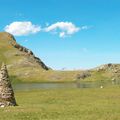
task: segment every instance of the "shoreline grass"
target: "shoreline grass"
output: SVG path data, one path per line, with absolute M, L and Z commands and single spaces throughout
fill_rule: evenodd
M 15 94 L 17 102 L 19 106 L 15 107 L 11 107 L 1 108 L 0 111 L 0 120 L 119 120 L 120 118 L 120 86 L 115 86 L 117 87 L 109 87 L 101 89 L 99 88 L 93 88 L 87 89 L 89 88 L 83 89 L 52 89 L 42 90 L 22 91 L 15 91 Z

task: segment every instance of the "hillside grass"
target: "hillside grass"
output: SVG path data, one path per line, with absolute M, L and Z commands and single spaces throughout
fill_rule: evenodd
M 11 40 L 13 44 L 15 41 L 13 37 L 9 34 L 4 32 L 0 32 L 0 67 L 3 61 L 6 65 L 7 65 L 9 74 L 11 79 L 13 83 L 18 83 L 22 82 L 26 83 L 31 82 L 29 83 L 35 82 L 33 83 L 48 82 L 76 82 L 77 78 L 77 75 L 84 71 L 61 71 L 49 70 L 47 71 L 45 70 L 39 65 L 35 62 L 31 60 L 30 61 L 30 56 L 27 55 L 23 52 L 15 48 L 11 45 Z M 102 80 L 111 80 L 112 76 L 112 74 L 110 73 L 104 72 L 91 71 L 90 70 L 91 76 L 83 80 L 86 81 L 98 81 L 98 82 Z M 118 67 L 119 69 L 119 64 Z
M 91 76 L 84 79 L 84 81 L 89 81 L 94 82 L 99 81 L 97 82 L 104 81 L 110 81 L 112 77 L 112 74 L 111 73 L 107 71 L 108 72 L 103 71 L 99 71 L 99 72 L 95 70 L 94 71 L 90 71 L 91 75 Z
M 16 91 L 15 93 L 17 102 L 19 106 L 13 107 L 0 108 L 0 120 L 120 120 L 120 88 L 119 86 L 117 87 L 110 87 L 102 89 L 98 88 L 94 89 L 55 89 L 49 90 L 51 89 L 46 90 L 42 90 L 24 91 Z
M 0 32 L 0 68 L 3 61 L 6 65 L 7 65 L 10 78 L 12 79 L 13 83 L 28 82 L 35 82 L 33 83 L 42 82 L 71 82 L 75 81 L 76 75 L 81 71 L 57 71 L 51 70 L 47 71 L 45 70 L 39 65 L 34 61 L 31 60 L 30 57 L 23 52 L 12 46 L 11 43 L 14 43 L 15 41 L 11 35 L 7 33 L 3 32 Z
M 35 69 L 35 71 L 33 67 L 33 70 L 29 70 L 32 71 L 34 71 L 34 74 L 32 74 L 32 72 L 31 73 L 31 75 L 27 74 L 29 75 L 22 75 L 18 76 L 20 77 L 16 76 L 16 70 L 15 72 L 10 71 L 11 79 L 13 82 L 17 82 L 20 83 L 18 82 L 29 83 L 38 83 L 45 82 L 43 83 L 48 82 L 58 82 L 56 83 L 63 82 L 61 83 L 66 82 L 75 82 L 76 80 L 77 73 L 78 74 L 82 72 L 80 71 L 56 71 L 52 70 L 46 71 Z M 24 71 L 26 69 L 22 70 L 21 69 L 21 74 L 23 70 Z M 19 74 L 20 72 L 17 71 Z
M 62 82 L 60 83 L 67 82 L 106 82 L 104 81 L 109 82 L 111 82 L 112 76 L 112 74 L 108 72 L 101 71 L 101 72 L 94 71 L 90 71 L 91 76 L 87 77 L 84 79 L 77 79 L 77 75 L 82 73 L 84 71 L 59 71 L 51 70 L 47 71 L 34 68 L 21 68 L 16 71 L 13 70 L 8 73 L 10 73 L 10 77 L 13 83 L 21 83 L 19 82 L 26 83 L 44 83 L 55 82 L 59 83 Z M 29 74 L 23 75 L 24 73 L 24 71 L 29 71 Z M 15 75 L 18 73 L 22 73 L 17 76 Z M 34 71 L 34 74 L 32 74 L 32 71 Z M 30 73 L 31 70 L 31 75 Z

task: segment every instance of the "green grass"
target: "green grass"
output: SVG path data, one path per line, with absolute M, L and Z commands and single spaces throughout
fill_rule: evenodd
M 66 82 L 75 82 L 76 80 L 77 73 L 78 74 L 82 72 L 80 71 L 58 71 L 50 70 L 48 71 L 31 68 L 30 70 L 30 68 L 26 69 L 23 68 L 22 70 L 20 69 L 17 70 L 19 71 L 9 71 L 11 80 L 14 82 L 12 83 L 20 83 L 18 82 L 27 83 L 43 83 L 48 82 L 46 83 L 50 82 L 48 83 L 53 82 L 51 83 L 55 82 L 59 83 L 63 82 L 61 83 Z M 18 76 L 20 77 L 16 76 L 16 72 L 19 73 L 24 74 L 24 71 L 31 71 L 31 73 L 32 74 L 24 75 L 20 75 Z M 33 70 L 34 72 L 33 74 L 32 72 Z
M 92 89 L 63 89 L 43 90 L 23 91 L 16 91 L 15 93 L 17 102 L 19 106 L 15 107 L 12 107 L 0 108 L 0 120 L 120 120 L 120 88 L 118 87 L 107 87 L 109 88 L 105 88 L 101 89 L 100 88 Z
M 75 80 L 77 73 L 80 73 L 80 71 L 57 71 L 51 70 L 47 71 L 45 70 L 27 55 L 23 52 L 15 48 L 11 45 L 11 40 L 13 44 L 15 42 L 11 35 L 8 35 L 10 34 L 4 32 L 0 32 L 0 68 L 3 61 L 8 67 L 8 71 L 11 78 L 15 78 L 13 82 L 15 83 L 24 82 L 32 82 L 36 83 L 41 82 L 71 82 L 75 81 Z

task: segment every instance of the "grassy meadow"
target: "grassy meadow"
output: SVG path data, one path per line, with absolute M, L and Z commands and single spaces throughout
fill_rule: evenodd
M 45 89 L 25 91 L 15 91 L 16 100 L 19 106 L 14 107 L 0 108 L 0 120 L 120 120 L 120 86 L 104 86 L 104 89 L 96 88 L 90 88 L 76 89 L 78 88 L 70 89 Z M 93 82 L 100 83 L 101 85 L 105 82 L 110 82 L 111 84 L 113 78 L 115 79 L 116 83 L 120 83 L 119 78 L 120 65 L 114 65 L 114 67 L 108 67 L 105 69 L 100 71 L 94 70 L 89 70 L 90 76 L 84 79 L 77 79 L 78 75 L 85 71 L 80 70 L 78 71 L 56 71 L 51 69 L 47 71 L 43 69 L 41 65 L 39 65 L 34 61 L 33 57 L 18 49 L 14 48 L 11 44 L 11 42 L 15 42 L 12 36 L 7 33 L 2 32 L 4 33 L 0 33 L 0 67 L 3 61 L 7 65 L 10 78 L 12 84 L 27 83 L 50 83 L 57 82 L 55 83 L 68 82 L 74 82 L 78 83 L 83 82 Z
M 47 89 L 43 90 L 21 91 L 15 91 L 15 94 L 17 102 L 19 106 L 2 108 L 0 110 L 0 120 L 120 120 L 120 89 L 119 85 L 114 87 L 109 87 L 101 89 L 100 88 L 96 88 L 76 89 Z

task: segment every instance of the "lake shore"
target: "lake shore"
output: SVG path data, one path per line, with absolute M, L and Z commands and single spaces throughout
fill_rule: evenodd
M 101 89 L 99 88 L 94 88 L 88 89 L 90 88 L 82 89 L 55 89 L 37 90 L 25 91 L 23 90 L 19 91 L 15 91 L 15 94 L 18 105 L 17 107 L 11 107 L 1 108 L 0 111 L 0 120 L 94 120 L 92 119 L 101 120 L 106 120 L 104 119 L 113 120 L 119 120 L 120 118 L 119 114 L 120 112 L 120 102 L 119 98 L 120 94 L 119 91 L 120 87 L 118 86 L 114 86 L 116 87 L 109 87 Z

